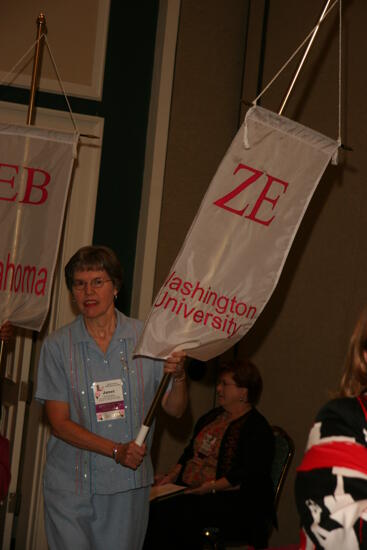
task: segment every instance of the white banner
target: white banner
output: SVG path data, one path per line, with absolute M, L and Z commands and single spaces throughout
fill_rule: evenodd
M 0 325 L 6 320 L 17 326 L 40 331 L 48 311 L 53 277 L 56 262 L 66 203 L 78 138 L 77 134 L 5 124 L 0 124 L 0 315 Z
M 245 120 L 216 172 L 177 258 L 154 303 L 135 351 L 137 355 L 165 358 L 175 349 L 185 349 L 191 357 L 207 360 L 220 354 L 240 340 L 253 325 L 269 299 L 277 283 L 293 240 L 312 195 L 331 157 L 337 154 L 338 143 L 300 124 L 259 107 L 253 107 L 248 112 Z

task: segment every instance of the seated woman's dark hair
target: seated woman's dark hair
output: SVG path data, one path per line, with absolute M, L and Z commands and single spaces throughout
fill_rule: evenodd
M 73 284 L 75 271 L 94 271 L 105 270 L 113 282 L 117 290 L 121 289 L 123 278 L 123 272 L 122 267 L 115 253 L 110 248 L 103 246 L 86 246 L 79 249 L 69 260 L 65 267 L 65 278 L 67 287 L 71 292 Z
M 248 359 L 236 359 L 231 361 L 221 362 L 219 370 L 219 375 L 223 373 L 231 373 L 234 381 L 237 385 L 239 387 L 247 388 L 248 392 L 248 402 L 253 405 L 257 405 L 260 399 L 262 393 L 263 385 L 261 374 L 255 364 Z

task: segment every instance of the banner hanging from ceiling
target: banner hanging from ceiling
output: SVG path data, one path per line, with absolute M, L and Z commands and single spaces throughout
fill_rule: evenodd
M 40 331 L 48 311 L 53 277 L 58 251 L 65 209 L 78 139 L 78 134 L 5 124 L 0 124 L 0 314 L 0 325 L 8 319 L 15 326 Z
M 178 349 L 185 349 L 189 356 L 202 360 L 208 360 L 222 353 L 242 338 L 255 323 L 275 289 L 294 238 L 310 200 L 330 160 L 337 155 L 338 145 L 336 141 L 291 120 L 256 106 L 249 110 L 243 123 L 221 163 L 208 189 L 176 260 L 156 298 L 135 351 L 136 355 L 165 358 Z

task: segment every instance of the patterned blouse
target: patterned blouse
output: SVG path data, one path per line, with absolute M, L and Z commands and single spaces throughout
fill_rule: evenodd
M 222 407 L 218 407 L 203 415 L 196 423 L 191 441 L 185 449 L 178 462 L 183 466 L 177 482 L 184 484 L 196 486 L 207 480 L 218 479 L 224 476 L 232 486 L 240 486 L 246 493 L 248 501 L 261 500 L 261 505 L 265 510 L 272 506 L 273 492 L 273 486 L 270 473 L 274 452 L 274 439 L 272 429 L 263 415 L 254 408 L 235 420 L 230 420 L 227 414 Z
M 190 487 L 197 487 L 207 481 L 215 480 L 220 446 L 223 436 L 231 421 L 229 413 L 223 411 L 215 420 L 201 430 L 194 440 L 194 456 L 187 462 L 183 476 L 184 484 Z
M 357 550 L 367 549 L 367 399 L 365 395 L 357 398 L 341 398 L 332 400 L 321 409 L 310 432 L 306 452 L 298 469 L 295 487 L 297 506 L 301 522 L 300 550 Z

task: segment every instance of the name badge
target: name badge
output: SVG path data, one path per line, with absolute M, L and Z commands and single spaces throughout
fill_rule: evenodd
M 97 422 L 122 418 L 125 417 L 123 391 L 123 383 L 121 379 L 115 379 L 104 381 L 94 382 L 92 385 L 96 410 Z

